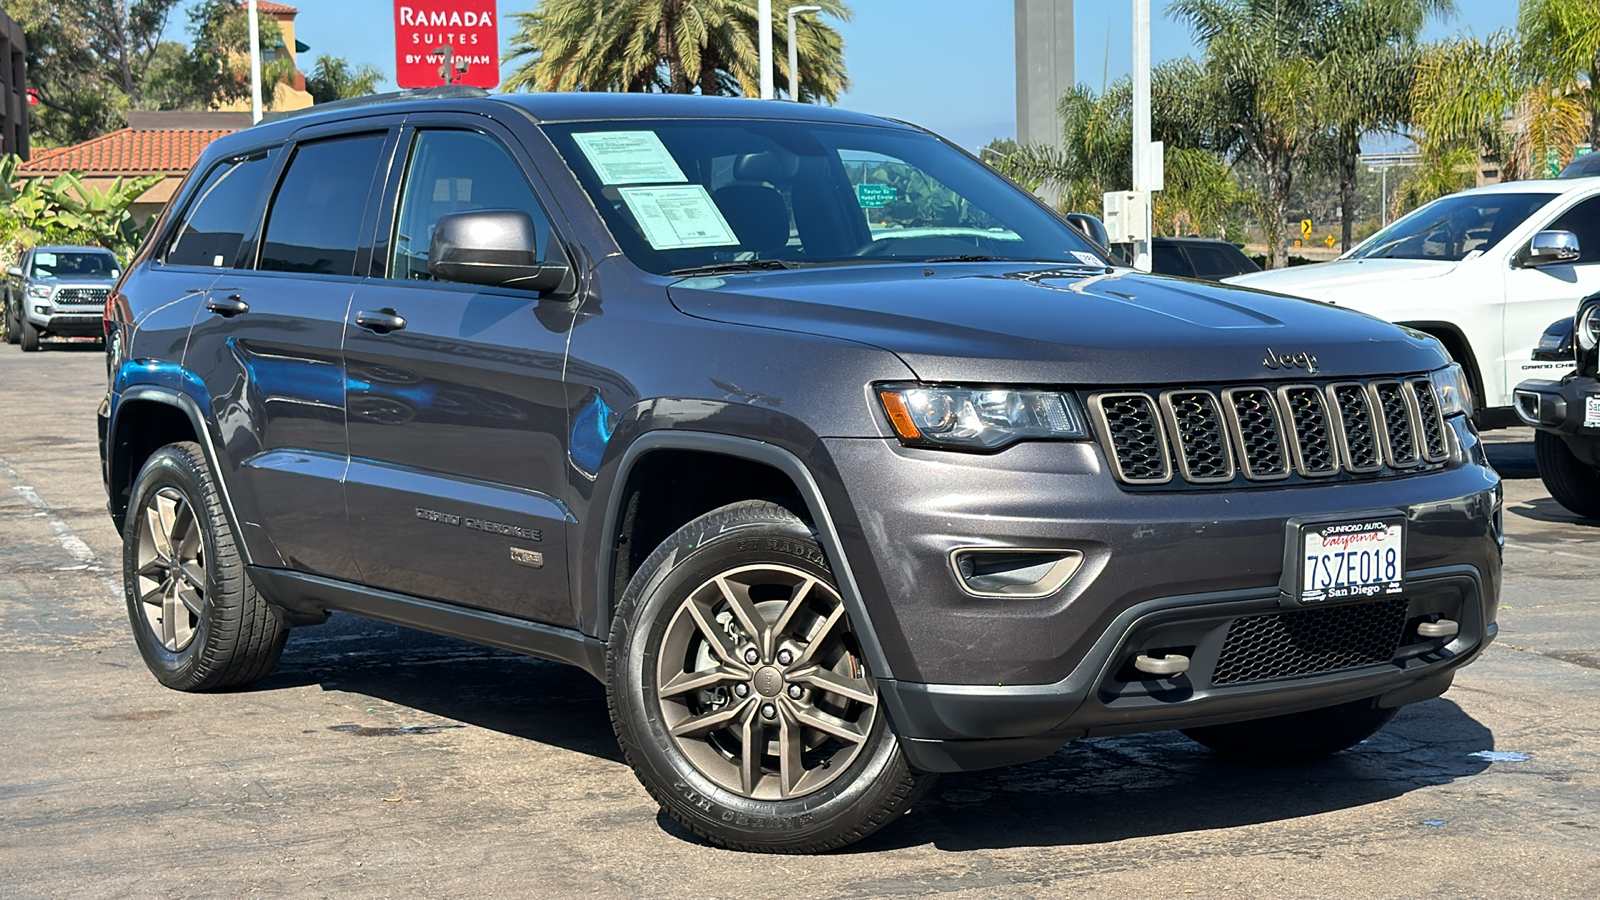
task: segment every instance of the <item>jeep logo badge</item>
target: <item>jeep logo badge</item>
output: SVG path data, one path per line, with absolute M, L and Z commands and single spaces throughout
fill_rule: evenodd
M 1262 364 L 1267 368 L 1272 370 L 1296 368 L 1303 369 L 1309 374 L 1315 374 L 1318 370 L 1318 364 L 1316 356 L 1306 352 L 1292 353 L 1280 353 L 1268 347 Z

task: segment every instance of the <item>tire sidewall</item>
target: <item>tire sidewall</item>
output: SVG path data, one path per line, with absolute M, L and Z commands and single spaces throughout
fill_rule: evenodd
M 157 451 L 145 464 L 131 492 L 123 539 L 123 582 L 130 623 L 138 648 L 150 669 L 163 684 L 178 689 L 187 689 L 200 682 L 204 650 L 212 641 L 212 632 L 216 618 L 215 605 L 222 589 L 217 580 L 215 527 L 204 484 L 196 467 L 205 465 L 182 448 L 170 446 Z M 164 487 L 173 487 L 181 493 L 196 517 L 207 563 L 205 595 L 194 636 L 186 647 L 176 652 L 167 650 L 148 623 L 138 592 L 138 539 L 145 520 L 146 502 L 150 495 Z
M 754 800 L 726 790 L 698 772 L 677 749 L 654 694 L 658 648 L 665 629 L 683 596 L 716 574 L 739 565 L 779 561 L 833 584 L 833 574 L 809 529 L 797 520 L 786 523 L 775 518 L 713 531 L 700 541 L 680 543 L 655 566 L 642 569 L 630 586 L 631 612 L 617 654 L 610 691 L 614 694 L 622 736 L 634 750 L 633 761 L 657 799 L 706 830 L 768 845 L 816 841 L 820 835 L 858 825 L 862 810 L 876 808 L 879 794 L 892 790 L 904 767 L 881 705 L 866 745 L 843 774 L 820 790 L 789 800 Z

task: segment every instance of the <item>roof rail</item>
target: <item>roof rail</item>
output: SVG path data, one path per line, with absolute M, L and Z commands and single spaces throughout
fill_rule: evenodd
M 319 112 L 417 100 L 482 98 L 490 96 L 489 92 L 481 88 L 464 85 L 451 85 L 431 88 L 412 89 L 369 95 L 319 104 L 300 109 L 268 113 L 262 119 L 263 124 Z

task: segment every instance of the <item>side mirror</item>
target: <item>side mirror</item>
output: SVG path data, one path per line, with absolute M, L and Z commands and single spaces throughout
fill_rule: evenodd
M 1091 215 L 1079 213 L 1066 214 L 1067 221 L 1092 242 L 1103 252 L 1109 253 L 1109 238 L 1107 230 L 1100 219 Z
M 560 287 L 570 271 L 568 265 L 539 263 L 535 222 L 525 211 L 510 209 L 491 209 L 444 215 L 437 221 L 430 244 L 428 264 L 430 274 L 437 279 L 455 282 L 547 292 Z
M 1528 248 L 1523 255 L 1522 265 L 1529 268 L 1574 263 L 1580 258 L 1580 248 L 1577 236 L 1570 231 L 1554 230 L 1540 231 L 1534 236 Z
M 7 269 L 7 273 L 9 276 L 18 278 L 22 277 L 22 269 L 18 266 L 12 266 Z

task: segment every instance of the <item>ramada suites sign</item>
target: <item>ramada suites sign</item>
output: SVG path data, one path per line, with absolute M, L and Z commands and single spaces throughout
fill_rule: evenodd
M 494 0 L 397 0 L 395 7 L 397 66 L 396 84 L 403 88 L 435 87 L 450 83 L 492 88 L 499 83 L 497 12 Z M 439 71 L 446 63 L 444 47 L 449 47 L 455 62 L 454 71 L 448 78 Z

